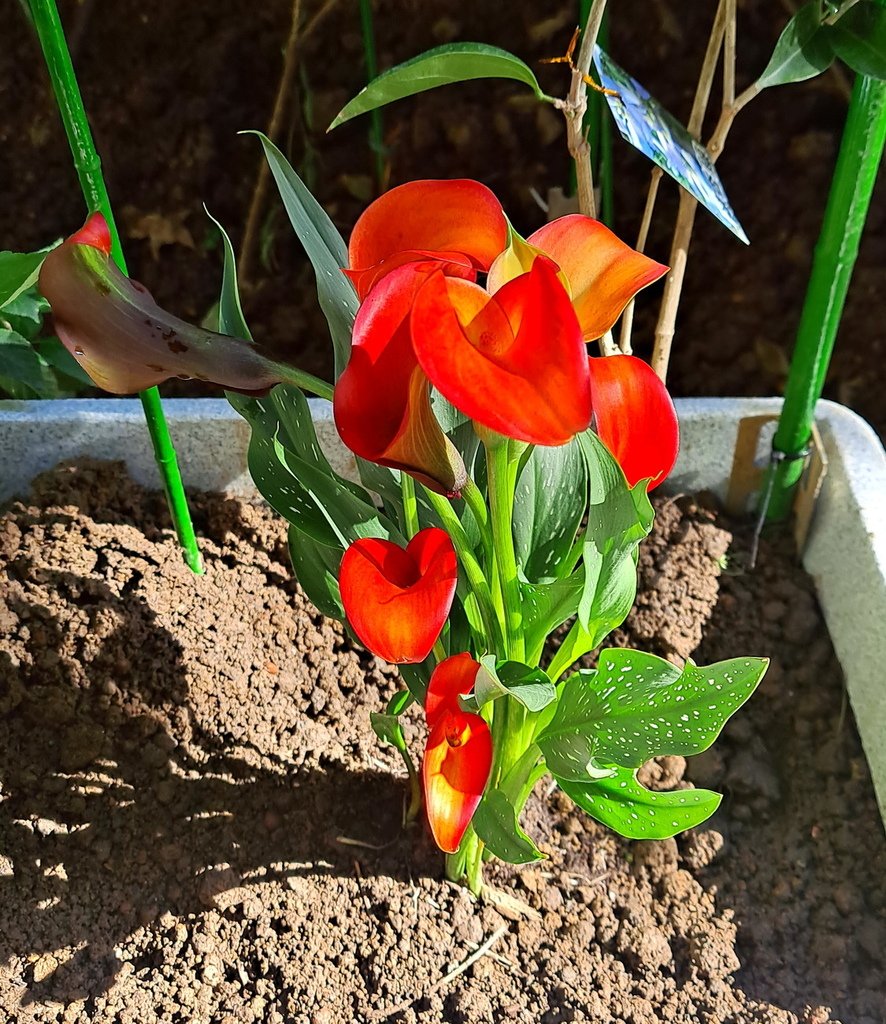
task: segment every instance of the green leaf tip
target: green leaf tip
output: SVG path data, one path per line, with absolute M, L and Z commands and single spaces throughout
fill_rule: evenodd
M 345 105 L 329 126 L 328 132 L 357 116 L 403 98 L 449 84 L 483 78 L 504 78 L 518 81 L 529 86 L 539 100 L 548 101 L 530 67 L 508 51 L 481 43 L 464 42 L 443 45 L 427 51 L 380 74 Z

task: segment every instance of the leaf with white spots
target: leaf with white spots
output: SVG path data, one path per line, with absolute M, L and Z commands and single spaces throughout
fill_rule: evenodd
M 698 825 L 715 812 L 722 798 L 720 794 L 702 789 L 690 789 L 667 792 L 648 791 L 636 778 L 636 770 L 619 768 L 609 777 L 586 783 L 559 781 L 561 788 L 575 803 L 593 818 L 629 839 L 664 839 Z
M 578 444 L 574 441 L 562 446 L 534 448 L 520 476 L 515 493 L 513 522 L 516 556 L 527 581 L 551 580 L 559 576 L 562 562 L 568 556 L 585 512 L 588 488 L 583 455 Z
M 768 665 L 768 659 L 738 658 L 701 668 L 689 661 L 682 669 L 656 656 L 625 649 L 608 649 L 601 652 L 597 670 L 581 670 L 565 682 L 552 720 L 537 738 L 552 773 L 569 781 L 583 781 L 583 767 L 593 758 L 595 762 L 636 769 L 654 756 L 671 755 L 691 756 L 710 747 L 728 718 L 746 701 L 760 681 Z

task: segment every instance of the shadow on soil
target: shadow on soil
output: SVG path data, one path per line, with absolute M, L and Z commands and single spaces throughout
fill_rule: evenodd
M 390 775 L 349 771 L 340 765 L 298 770 L 263 756 L 264 770 L 226 752 L 223 738 L 195 731 L 187 752 L 177 744 L 161 717 L 143 708 L 176 705 L 172 714 L 190 718 L 176 640 L 157 624 L 150 609 L 133 595 L 116 596 L 94 579 L 43 569 L 44 581 L 83 605 L 96 602 L 120 624 L 77 679 L 59 663 L 60 626 L 45 607 L 20 603 L 9 606 L 30 629 L 40 631 L 47 685 L 40 664 L 25 670 L 0 653 L 0 965 L 16 954 L 33 966 L 11 983 L 21 989 L 22 1002 L 71 1002 L 108 989 L 121 966 L 113 949 L 139 926 L 163 929 L 163 913 L 197 914 L 214 907 L 228 913 L 259 897 L 250 884 L 304 874 L 354 874 L 357 857 L 363 874 L 378 872 L 409 880 L 415 841 L 400 830 L 403 789 Z M 129 673 L 122 652 L 154 667 L 154 678 L 179 680 L 173 691 L 126 693 Z M 121 692 L 88 686 L 87 677 L 116 680 Z M 57 967 L 52 953 L 68 946 L 80 947 L 72 957 Z M 343 835 L 369 845 L 353 846 L 336 841 Z M 30 572 L 28 565 L 16 564 L 16 572 Z

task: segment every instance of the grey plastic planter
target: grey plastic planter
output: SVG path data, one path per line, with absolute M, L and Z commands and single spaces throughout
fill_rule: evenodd
M 886 819 L 886 453 L 870 426 L 843 406 L 823 401 L 817 409 L 817 422 L 830 464 L 804 556 L 805 568 L 812 574 L 847 685 L 883 814 Z M 21 403 L 0 401 L 0 502 L 25 491 L 34 476 L 63 460 L 83 456 L 124 460 L 133 478 L 146 486 L 160 486 L 138 401 L 105 399 Z M 243 496 L 256 495 L 246 469 L 247 425 L 223 400 L 168 400 L 165 405 L 187 485 L 193 489 L 221 491 Z M 692 399 L 677 401 L 682 433 L 681 455 L 668 484 L 674 493 L 708 489 L 725 496 L 739 421 L 746 417 L 778 413 L 780 399 Z M 337 470 L 347 476 L 355 472 L 354 460 L 337 439 L 328 402 L 312 402 L 319 439 Z

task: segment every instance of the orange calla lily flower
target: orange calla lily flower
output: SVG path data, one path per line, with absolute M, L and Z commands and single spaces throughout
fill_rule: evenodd
M 568 288 L 585 340 L 590 341 L 600 337 L 613 326 L 627 304 L 639 291 L 665 274 L 668 268 L 631 248 L 600 222 L 579 214 L 573 214 L 556 219 L 536 231 L 525 241 L 513 234 L 510 246 L 498 257 L 490 270 L 487 285 L 489 291 L 494 294 L 517 275 L 526 272 L 540 253 L 548 256 L 557 265 Z
M 390 662 L 400 664 L 421 662 L 428 656 L 447 619 L 457 584 L 457 557 L 448 534 L 440 528 L 432 527 L 420 531 L 404 549 L 389 541 L 375 538 L 357 540 L 345 551 L 340 568 L 339 583 L 343 607 L 351 625 L 364 646 L 374 654 Z
M 620 465 L 630 486 L 635 486 L 640 480 L 648 479 L 647 490 L 651 490 L 666 478 L 675 463 L 679 447 L 679 427 L 673 402 L 663 382 L 646 362 L 631 355 L 614 355 L 607 357 L 590 357 L 589 362 L 596 432 Z
M 507 243 L 508 227 L 502 208 L 494 195 L 486 186 L 471 180 L 416 180 L 397 187 L 383 194 L 369 206 L 356 223 L 349 244 L 349 269 L 345 271 L 354 284 L 361 301 L 386 274 L 407 262 L 442 266 L 449 275 L 474 279 L 478 271 L 486 272 Z
M 412 342 L 419 364 L 436 388 L 463 413 L 489 429 L 515 439 L 547 446 L 562 445 L 590 424 L 591 397 L 586 353 L 578 321 L 552 261 L 538 256 L 528 272 L 506 283 L 493 297 L 476 284 L 434 272 L 416 293 L 410 319 Z
M 491 771 L 493 751 L 490 730 L 483 717 L 460 709 L 458 697 L 471 691 L 480 666 L 468 653 L 450 656 L 436 667 L 430 679 L 425 701 L 426 718 L 430 732 L 423 759 L 422 774 L 428 820 L 437 845 L 447 853 L 454 853 L 458 848 L 484 792 Z
M 431 409 L 428 378 L 419 366 L 412 344 L 409 319 L 414 297 L 428 275 L 413 264 L 398 267 L 378 283 L 360 307 L 354 324 L 351 357 L 335 388 L 333 406 L 336 425 L 343 442 L 359 456 L 379 464 L 406 471 L 435 490 L 452 496 L 459 493 L 466 480 L 465 468 L 458 451 L 442 431 Z

